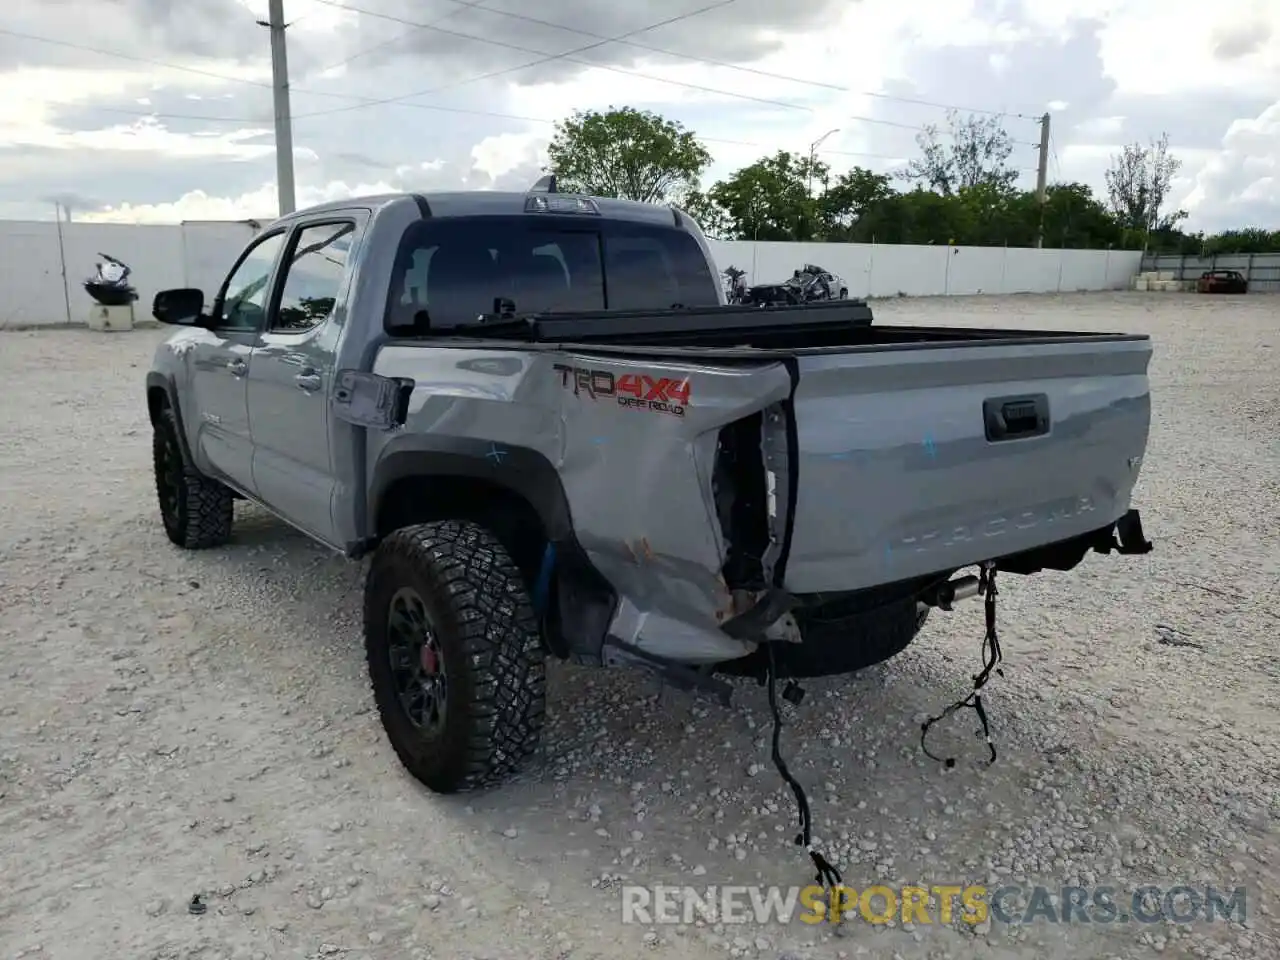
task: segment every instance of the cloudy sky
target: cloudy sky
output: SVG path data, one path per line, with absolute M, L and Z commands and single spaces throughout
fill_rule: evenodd
M 976 0 L 542 0 L 286 0 L 298 206 L 354 193 L 388 189 L 523 188 L 536 179 L 552 123 L 575 109 L 627 105 L 655 110 L 697 131 L 715 155 L 709 183 L 779 148 L 798 152 L 832 129 L 819 151 L 836 172 L 855 165 L 891 172 L 914 154 L 917 129 L 944 120 L 947 106 L 1004 113 L 1025 187 L 1033 186 L 1039 114 L 1052 112 L 1051 180 L 1082 180 L 1101 192 L 1107 159 L 1125 142 L 1148 141 L 1166 130 L 1182 165 L 1172 200 L 1191 213 L 1190 226 L 1210 230 L 1253 224 L 1280 229 L 1280 2 L 1273 0 Z M 6 4 L 0 15 L 0 218 L 51 219 L 60 200 L 75 218 L 149 222 L 274 216 L 276 209 L 271 74 L 265 0 L 44 0 Z

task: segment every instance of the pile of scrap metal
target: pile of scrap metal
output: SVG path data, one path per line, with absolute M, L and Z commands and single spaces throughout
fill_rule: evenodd
M 792 277 L 781 283 L 756 285 L 748 288 L 743 302 L 759 305 L 799 304 L 836 299 L 847 298 L 847 289 L 841 279 L 829 271 L 814 264 L 806 264 L 794 271 Z

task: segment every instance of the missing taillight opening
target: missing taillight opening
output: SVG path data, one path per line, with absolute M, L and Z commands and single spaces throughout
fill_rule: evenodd
M 770 544 L 768 501 L 770 497 L 762 448 L 762 414 L 756 413 L 725 426 L 719 434 L 713 479 L 714 498 L 720 526 L 728 546 L 723 571 L 726 584 L 733 590 L 761 590 L 767 587 L 763 561 Z

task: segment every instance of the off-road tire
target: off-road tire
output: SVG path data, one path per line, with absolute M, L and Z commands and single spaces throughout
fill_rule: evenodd
M 153 464 L 157 497 L 165 532 L 171 542 L 185 549 L 196 550 L 221 546 L 229 541 L 233 524 L 234 496 L 231 490 L 219 482 L 202 475 L 183 458 L 179 437 L 179 427 L 173 409 L 166 405 L 160 412 L 153 430 Z M 173 496 L 167 496 L 171 485 Z
M 499 540 L 486 528 L 470 522 L 442 521 L 402 528 L 386 538 L 372 557 L 364 591 L 364 627 L 367 663 L 375 702 L 391 746 L 408 772 L 435 793 L 455 793 L 495 785 L 515 775 L 537 747 L 545 719 L 546 668 L 544 646 L 529 594 L 520 572 Z M 398 699 L 390 663 L 388 624 L 391 599 L 405 586 L 416 591 L 427 607 L 448 679 L 443 726 L 433 737 L 422 734 L 413 724 Z

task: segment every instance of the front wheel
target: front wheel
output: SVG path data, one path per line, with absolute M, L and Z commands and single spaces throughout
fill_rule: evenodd
M 537 620 L 521 574 L 500 542 L 486 529 L 470 522 L 442 521 L 403 528 L 390 535 L 375 553 L 367 576 L 364 598 L 364 630 L 369 676 L 384 729 L 404 768 L 435 793 L 452 793 L 493 785 L 515 774 L 537 747 L 545 717 L 545 655 Z

